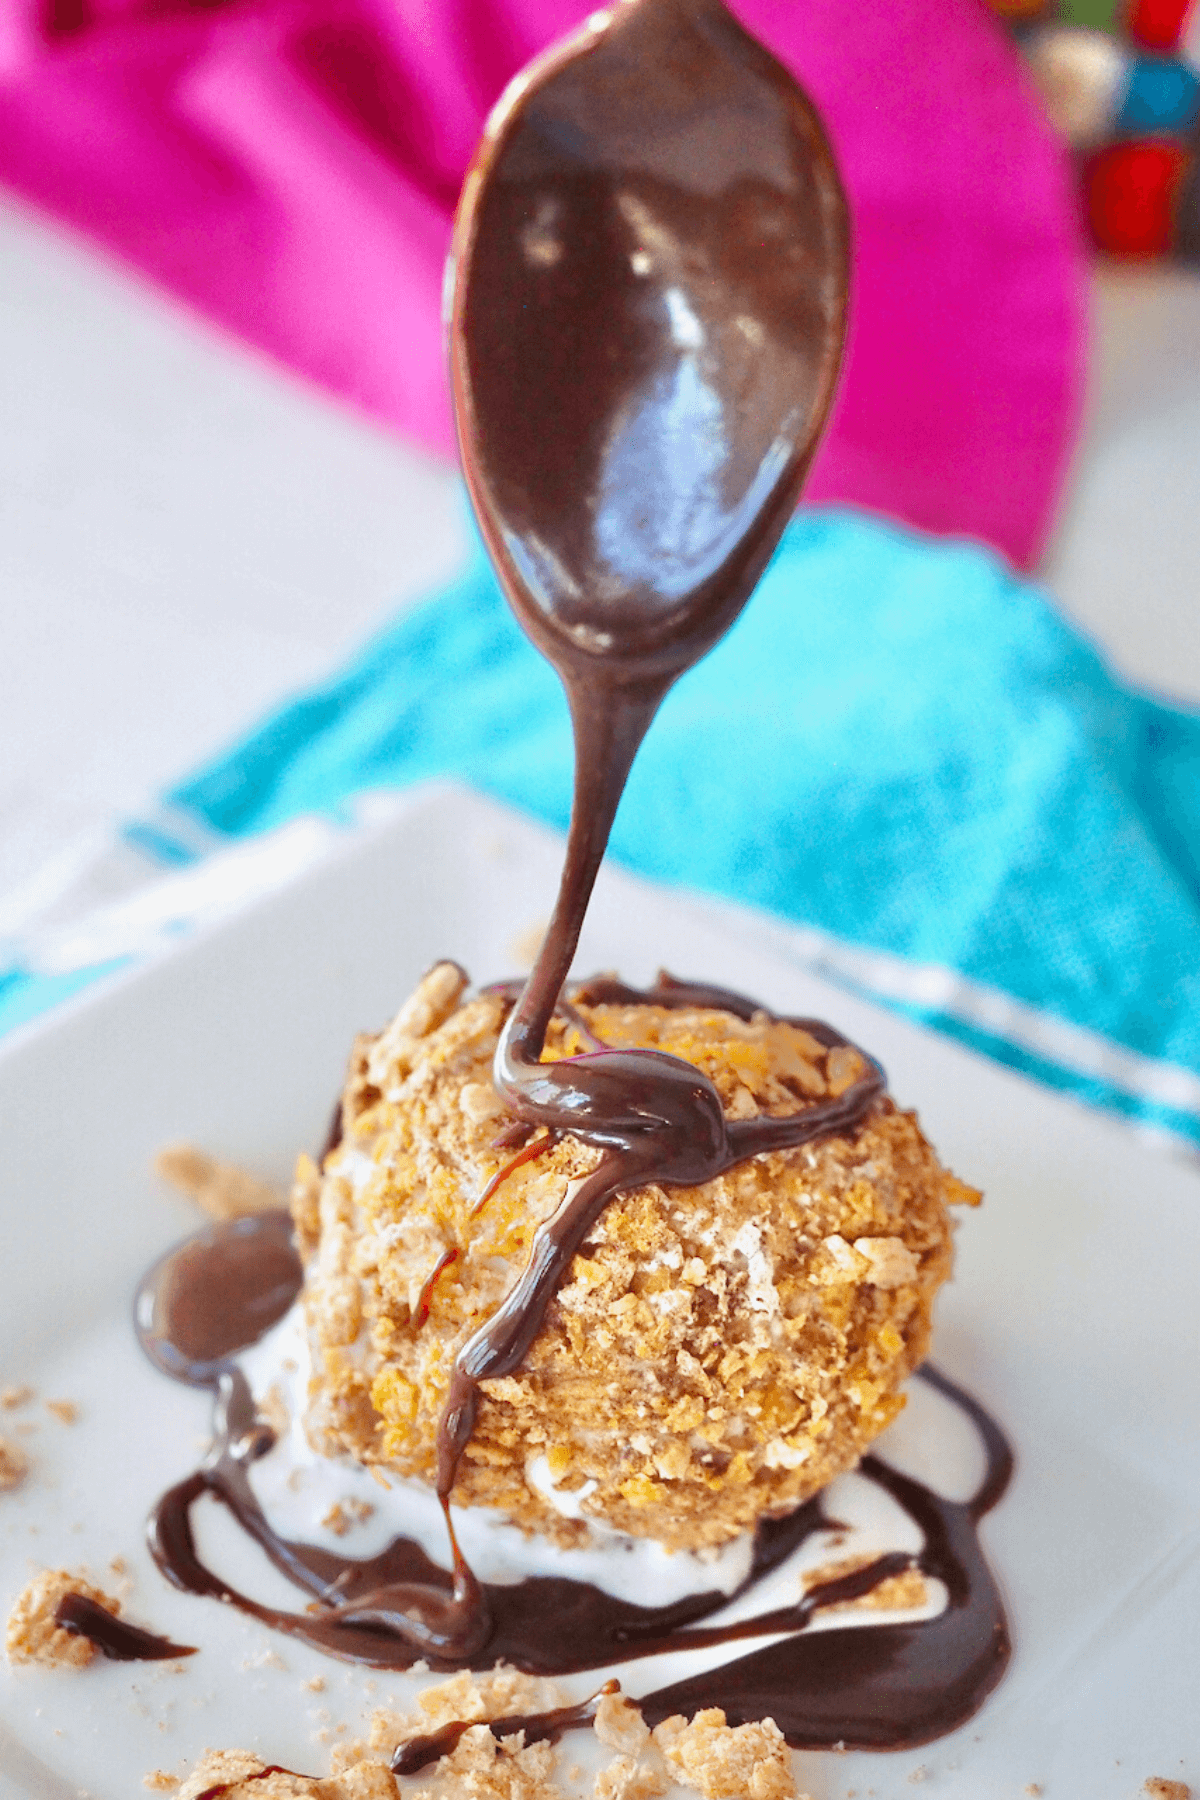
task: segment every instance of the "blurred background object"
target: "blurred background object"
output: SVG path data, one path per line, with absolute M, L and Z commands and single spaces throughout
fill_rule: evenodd
M 1052 126 L 1080 157 L 1080 180 L 1090 234 L 1097 249 L 1124 258 L 1174 257 L 1200 265 L 1200 69 L 1193 37 L 1198 29 L 1193 0 L 1040 0 L 987 0 L 994 11 L 1012 25 Z
M 490 105 L 528 58 L 587 14 L 588 0 L 76 0 L 8 0 L 0 52 L 0 181 L 252 344 L 440 455 L 453 449 L 440 320 L 442 270 L 457 191 Z M 1044 542 L 1079 416 L 1084 334 L 1082 235 L 1069 197 L 1072 174 L 981 0 L 906 0 L 849 8 L 836 0 L 741 0 L 741 18 L 799 77 L 827 120 L 855 220 L 855 282 L 847 356 L 836 411 L 807 487 L 809 499 L 856 501 L 932 531 L 966 531 L 1028 564 Z

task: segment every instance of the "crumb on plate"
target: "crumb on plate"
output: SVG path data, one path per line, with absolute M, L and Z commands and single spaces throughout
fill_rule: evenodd
M 214 1220 L 222 1221 L 280 1208 L 284 1201 L 277 1190 L 236 1165 L 224 1162 L 186 1142 L 165 1147 L 155 1158 L 155 1172 L 193 1201 Z
M 67 1594 L 79 1594 L 99 1605 L 114 1616 L 120 1616 L 120 1603 L 83 1577 L 64 1569 L 46 1569 L 35 1576 L 17 1598 L 9 1615 L 6 1632 L 5 1647 L 10 1663 L 81 1669 L 87 1666 L 96 1654 L 95 1646 L 86 1636 L 69 1632 L 55 1623 L 56 1608 Z
M 729 1800 L 730 1795 L 742 1800 L 797 1800 L 790 1753 L 782 1734 L 771 1718 L 730 1728 L 721 1708 L 700 1710 L 689 1723 L 681 1716 L 672 1716 L 655 1728 L 652 1737 L 674 1777 L 685 1785 L 697 1789 L 705 1800 Z
M 854 1599 L 846 1600 L 819 1607 L 818 1612 L 825 1614 L 855 1610 L 888 1611 L 923 1607 L 928 1603 L 929 1591 L 924 1577 L 919 1569 L 913 1568 L 885 1579 L 869 1592 Z M 804 1572 L 802 1579 L 806 1594 L 824 1583 L 838 1580 L 868 1566 L 874 1559 L 871 1554 L 863 1553 L 827 1563 Z
M 10 1440 L 0 1436 L 0 1491 L 12 1489 L 21 1483 L 28 1471 L 28 1459 L 22 1449 Z
M 416 1712 L 401 1716 L 382 1709 L 373 1716 L 369 1740 L 335 1746 L 329 1775 L 302 1774 L 277 1767 L 245 1750 L 209 1751 L 178 1789 L 177 1800 L 199 1800 L 206 1795 L 226 1800 L 400 1800 L 542 1800 L 567 1800 L 555 1776 L 558 1752 L 550 1742 L 526 1744 L 521 1732 L 497 1740 L 488 1723 L 512 1714 L 541 1712 L 564 1701 L 554 1684 L 501 1666 L 489 1675 L 458 1674 L 419 1693 Z M 634 1703 L 619 1695 L 605 1695 L 598 1706 L 595 1727 L 600 1742 L 620 1752 L 594 1779 L 593 1800 L 661 1800 L 674 1782 L 697 1791 L 704 1800 L 799 1800 L 792 1775 L 790 1753 L 773 1720 L 731 1728 L 719 1708 L 700 1712 L 689 1722 L 680 1716 L 666 1720 L 651 1734 Z M 471 1723 L 451 1752 L 417 1776 L 421 1786 L 400 1785 L 388 1765 L 398 1745 L 459 1720 Z M 146 1786 L 167 1786 L 175 1781 L 158 1770 L 145 1778 Z

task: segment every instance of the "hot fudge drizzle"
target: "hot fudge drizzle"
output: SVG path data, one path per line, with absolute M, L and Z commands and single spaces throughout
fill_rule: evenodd
M 137 1307 L 139 1319 L 155 1321 L 150 1349 L 167 1373 L 216 1389 L 214 1443 L 201 1469 L 164 1495 L 150 1521 L 150 1548 L 167 1578 L 186 1591 L 218 1598 L 339 1658 L 381 1668 L 404 1669 L 422 1656 L 435 1668 L 490 1669 L 498 1659 L 536 1675 L 564 1674 L 720 1643 L 789 1634 L 692 1680 L 642 1695 L 639 1702 L 650 1724 L 677 1711 L 721 1704 L 732 1724 L 770 1715 L 796 1747 L 908 1748 L 951 1730 L 971 1714 L 1002 1675 L 1010 1650 L 1000 1597 L 978 1545 L 975 1525 L 1003 1493 L 1013 1462 L 1002 1434 L 978 1404 L 929 1367 L 920 1373 L 973 1419 L 983 1441 L 988 1467 L 979 1491 L 968 1503 L 949 1502 L 871 1455 L 858 1472 L 890 1493 L 922 1530 L 926 1545 L 916 1558 L 897 1551 L 807 1594 L 798 1603 L 733 1625 L 705 1624 L 735 1597 L 718 1591 L 694 1595 L 662 1608 L 639 1607 L 577 1580 L 538 1576 L 513 1585 L 477 1584 L 475 1603 L 487 1629 L 470 1645 L 432 1641 L 461 1610 L 462 1588 L 412 1540 L 399 1536 L 379 1556 L 358 1560 L 276 1535 L 252 1491 L 248 1467 L 274 1443 L 240 1370 L 231 1360 L 239 1330 L 227 1301 L 232 1288 L 245 1295 L 245 1340 L 261 1336 L 264 1307 L 253 1291 L 256 1254 L 265 1247 L 262 1271 L 273 1315 L 284 1299 L 280 1247 L 287 1234 L 286 1214 L 269 1214 L 199 1234 L 177 1253 L 185 1260 L 188 1352 L 160 1350 L 171 1331 L 171 1298 L 186 1292 L 167 1258 L 152 1271 Z M 314 1610 L 294 1614 L 264 1605 L 233 1588 L 199 1559 L 191 1526 L 191 1506 L 206 1492 L 227 1507 L 280 1570 L 310 1597 Z M 947 1609 L 933 1620 L 841 1628 L 806 1636 L 803 1629 L 818 1608 L 856 1597 L 914 1564 L 948 1589 Z M 573 1000 L 721 1007 L 747 1019 L 759 1009 L 739 995 L 663 978 L 644 993 L 603 978 L 572 990 Z M 817 1496 L 786 1517 L 759 1525 L 744 1594 L 815 1534 L 834 1525 Z M 868 1060 L 855 1097 L 810 1105 L 788 1119 L 736 1123 L 793 1129 L 800 1138 L 852 1126 L 882 1090 L 882 1073 Z M 827 1045 L 845 1041 L 820 1021 L 795 1020 Z M 211 1300 L 214 1335 L 204 1332 Z
M 598 1048 L 548 1064 L 538 1061 L 549 1019 L 532 1027 L 532 1005 L 540 1021 L 540 1001 L 530 1001 L 544 960 L 561 961 L 560 923 L 552 923 L 538 966 L 509 1014 L 496 1051 L 496 1083 L 513 1112 L 528 1125 L 568 1133 L 604 1151 L 598 1166 L 535 1233 L 527 1265 L 500 1307 L 457 1353 L 438 1433 L 438 1494 L 448 1503 L 462 1453 L 473 1429 L 480 1381 L 510 1375 L 522 1362 L 540 1328 L 549 1302 L 597 1219 L 618 1192 L 653 1182 L 665 1186 L 694 1186 L 713 1179 L 749 1157 L 855 1128 L 884 1089 L 886 1078 L 876 1062 L 860 1050 L 861 1073 L 842 1095 L 800 1107 L 789 1116 L 726 1120 L 716 1088 L 696 1067 L 655 1050 Z M 725 989 L 679 981 L 663 973 L 652 990 L 637 990 L 604 976 L 570 989 L 570 1000 L 725 1010 L 746 1021 L 765 1009 Z M 855 1048 L 823 1021 L 791 1020 L 827 1047 Z M 558 914 L 573 921 L 591 892 L 571 893 L 569 865 Z
M 568 1673 L 715 1643 L 787 1635 L 694 1680 L 641 1697 L 647 1718 L 718 1702 L 735 1721 L 772 1715 L 792 1743 L 903 1747 L 961 1724 L 999 1678 L 1009 1652 L 1002 1608 L 975 1539 L 975 1523 L 1001 1493 L 1012 1461 L 997 1428 L 948 1382 L 928 1376 L 977 1421 L 989 1456 L 988 1476 L 972 1504 L 957 1507 L 870 1457 L 860 1471 L 892 1494 L 926 1533 L 919 1565 L 947 1583 L 947 1610 L 925 1623 L 803 1633 L 815 1607 L 864 1592 L 912 1560 L 887 1556 L 789 1607 L 734 1625 L 704 1625 L 731 1597 L 714 1591 L 654 1610 L 616 1599 L 583 1582 L 537 1576 L 510 1587 L 478 1583 L 458 1551 L 448 1507 L 459 1460 L 472 1432 L 479 1382 L 519 1366 L 572 1257 L 615 1193 L 646 1184 L 698 1186 L 752 1155 L 854 1130 L 883 1092 L 882 1071 L 862 1052 L 862 1073 L 846 1093 L 782 1117 L 727 1121 L 715 1086 L 689 1063 L 657 1051 L 600 1047 L 550 1064 L 540 1060 L 631 764 L 664 695 L 741 613 L 789 518 L 832 397 L 844 328 L 847 228 L 838 176 L 816 114 L 786 74 L 715 0 L 638 0 L 590 25 L 586 49 L 559 52 L 494 120 L 466 186 L 455 233 L 451 365 L 464 468 L 481 528 L 518 620 L 563 680 L 575 732 L 575 788 L 563 875 L 552 921 L 528 984 L 515 996 L 496 1051 L 495 1085 L 521 1127 L 569 1134 L 601 1150 L 601 1161 L 536 1232 L 528 1264 L 503 1304 L 458 1352 L 438 1436 L 437 1489 L 451 1534 L 452 1576 L 405 1537 L 362 1562 L 277 1537 L 254 1497 L 247 1471 L 271 1437 L 226 1346 L 198 1373 L 160 1365 L 217 1389 L 214 1447 L 202 1468 L 163 1497 L 150 1524 L 153 1554 L 176 1585 L 222 1598 L 341 1657 L 382 1667 L 488 1668 L 501 1659 L 531 1673 Z M 232 1589 L 198 1559 L 188 1514 L 204 1491 L 223 1503 L 316 1606 L 302 1615 L 265 1607 Z M 828 1521 L 818 1499 L 758 1528 L 746 1590 Z M 736 995 L 667 981 L 645 995 L 600 982 L 580 996 L 723 1007 L 745 1017 L 756 1008 Z M 621 435 L 651 445 L 663 478 L 632 484 L 610 454 Z M 689 436 L 715 450 L 716 462 L 687 487 L 678 446 Z M 688 417 L 662 404 L 665 392 L 697 402 Z M 828 1047 L 845 1042 L 828 1027 L 803 1022 Z

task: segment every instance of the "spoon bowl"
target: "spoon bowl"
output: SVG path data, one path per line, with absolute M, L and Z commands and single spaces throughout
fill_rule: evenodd
M 788 73 L 714 0 L 622 0 L 529 67 L 511 86 L 490 119 L 461 198 L 451 259 L 451 371 L 464 471 L 487 546 L 521 624 L 565 679 L 569 670 L 660 690 L 718 640 L 744 606 L 792 511 L 831 402 L 844 337 L 848 248 L 846 206 L 831 151 L 815 110 Z

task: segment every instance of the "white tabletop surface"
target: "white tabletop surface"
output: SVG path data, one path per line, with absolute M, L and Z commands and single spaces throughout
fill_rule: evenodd
M 0 659 L 0 936 L 26 923 L 47 864 L 66 845 L 105 831 L 212 754 L 286 695 L 320 677 L 413 596 L 453 573 L 466 538 L 455 474 L 215 330 L 10 198 L 0 197 Z M 1200 703 L 1200 611 L 1195 604 L 1200 547 L 1200 277 L 1168 270 L 1115 270 L 1097 274 L 1091 402 L 1070 489 L 1044 572 L 1050 590 L 1131 678 L 1187 703 Z

